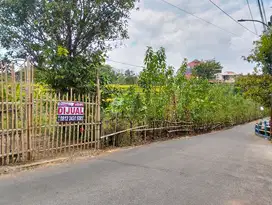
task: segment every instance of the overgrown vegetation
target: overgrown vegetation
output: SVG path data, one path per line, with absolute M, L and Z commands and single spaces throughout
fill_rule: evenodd
M 243 95 L 245 97 L 261 104 L 266 107 L 270 107 L 271 105 L 270 98 L 271 100 L 270 94 L 272 94 L 272 75 L 265 74 L 263 75 L 254 75 L 256 74 L 252 75 L 242 76 L 237 79 L 235 85 L 238 89 Z
M 268 74 L 272 75 L 272 33 L 270 28 L 268 31 L 268 32 L 263 34 L 260 39 L 254 42 L 254 47 L 248 57 L 245 57 L 245 60 L 252 63 L 256 63 L 257 65 L 255 68 L 256 71 L 259 71 L 259 68 L 261 68 L 260 71 L 264 74 Z
M 186 67 L 186 59 L 175 75 L 172 67 L 166 65 L 166 56 L 163 48 L 155 52 L 152 48 L 148 48 L 146 55 L 145 62 L 146 67 L 141 73 L 139 79 L 139 86 L 141 90 L 136 86 L 132 86 L 126 92 L 125 90 L 114 97 L 113 101 L 107 108 L 104 114 L 104 118 L 118 118 L 120 124 L 130 122 L 134 126 L 138 126 L 144 124 L 152 125 L 153 121 L 172 121 L 170 122 L 188 121 L 193 122 L 197 126 L 204 126 L 208 129 L 214 125 L 220 125 L 224 127 L 247 122 L 261 117 L 267 113 L 261 112 L 259 108 L 260 104 L 252 99 L 244 98 L 242 93 L 238 92 L 234 85 L 228 85 L 210 84 L 207 79 L 199 78 L 195 78 L 187 80 L 184 75 Z

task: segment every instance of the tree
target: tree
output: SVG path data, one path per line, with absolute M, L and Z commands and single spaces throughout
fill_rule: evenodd
M 242 92 L 245 97 L 253 99 L 254 101 L 262 104 L 263 106 L 270 107 L 270 95 L 272 92 L 272 76 L 270 75 L 248 75 L 246 76 L 242 76 L 236 79 L 235 86 Z
M 149 90 L 153 87 L 158 86 L 162 86 L 166 85 L 168 80 L 170 80 L 173 75 L 173 68 L 171 67 L 167 67 L 166 62 L 166 58 L 165 49 L 161 47 L 158 51 L 154 52 L 152 48 L 153 47 L 148 47 L 144 61 L 145 67 L 141 73 L 140 72 L 139 80 L 139 84 L 143 89 L 148 91 Z
M 64 91 L 67 87 L 77 87 L 79 91 L 87 91 L 91 85 L 91 78 L 92 70 L 103 62 L 103 53 L 111 47 L 105 42 L 121 39 L 128 38 L 127 29 L 127 22 L 131 9 L 133 9 L 137 0 L 121 1 L 117 0 L 46 0 L 14 0 L 10 1 L 0 1 L 0 41 L 1 45 L 8 50 L 11 56 L 24 58 L 29 55 L 34 62 L 37 68 L 43 73 L 39 76 L 54 88 L 59 88 Z
M 125 84 L 130 85 L 136 84 L 138 79 L 138 78 L 134 72 L 128 69 L 127 69 L 124 74 L 125 78 Z
M 180 87 L 181 87 L 185 80 L 186 80 L 185 75 L 188 62 L 188 61 L 185 57 L 180 67 L 177 72 L 177 73 L 175 77 L 175 82 L 179 88 Z
M 272 75 L 272 33 L 270 30 L 270 32 L 261 36 L 260 40 L 254 42 L 254 46 L 255 46 L 248 57 L 244 58 L 244 59 L 248 61 L 248 62 L 257 63 L 257 64 L 256 68 L 260 67 L 263 73 Z
M 117 72 L 109 65 L 102 65 L 100 68 L 100 73 L 101 79 L 99 80 L 105 83 L 103 84 L 112 84 L 116 82 L 117 80 Z
M 217 62 L 214 60 L 209 60 L 200 64 L 195 67 L 194 66 L 193 73 L 194 75 L 201 78 L 210 80 L 215 78 L 215 74 L 221 72 L 223 67 L 222 66 L 220 63 L 221 62 Z

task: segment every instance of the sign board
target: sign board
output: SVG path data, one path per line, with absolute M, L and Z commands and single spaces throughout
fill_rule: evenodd
M 58 113 L 57 117 L 57 121 L 60 122 L 79 122 L 84 120 L 84 103 L 78 102 L 58 102 L 58 108 L 57 113 Z

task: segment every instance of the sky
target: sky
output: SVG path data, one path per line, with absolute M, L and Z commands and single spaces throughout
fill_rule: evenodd
M 130 64 L 137 65 L 137 67 L 117 63 L 110 61 L 106 61 L 116 69 L 121 70 L 131 69 L 137 73 L 141 71 L 141 67 L 143 63 L 144 56 L 147 46 L 151 46 L 155 49 L 162 47 L 166 48 L 167 64 L 173 66 L 177 69 L 181 64 L 185 57 L 190 61 L 195 59 L 204 60 L 214 59 L 220 62 L 224 66 L 223 71 L 233 71 L 239 73 L 252 73 L 254 65 L 243 60 L 241 56 L 247 56 L 253 47 L 253 41 L 258 39 L 263 30 L 262 24 L 255 23 L 258 35 L 253 34 L 232 20 L 216 7 L 208 0 L 164 0 L 190 12 L 224 29 L 223 30 L 216 27 L 183 12 L 172 6 L 167 4 L 161 0 L 142 0 L 138 3 L 139 11 L 132 11 L 128 27 L 129 39 L 122 41 L 123 45 L 114 49 L 109 52 L 109 59 Z M 235 19 L 251 19 L 250 14 L 246 0 L 212 0 Z M 256 0 L 249 0 L 254 19 L 260 20 L 260 16 Z M 266 10 L 266 16 L 272 15 L 272 0 L 263 0 Z M 252 22 L 241 23 L 250 30 L 255 32 L 254 27 Z
M 185 57 L 189 62 L 195 59 L 202 60 L 214 59 L 222 64 L 224 71 L 232 71 L 247 74 L 253 71 L 254 65 L 243 60 L 241 56 L 247 56 L 253 47 L 253 41 L 258 39 L 263 30 L 262 24 L 255 23 L 258 35 L 253 34 L 232 20 L 216 7 L 208 0 L 164 0 L 174 5 L 210 22 L 215 25 L 209 24 L 174 7 L 160 0 L 142 0 L 137 4 L 139 11 L 133 10 L 128 25 L 129 40 L 115 42 L 119 46 L 113 49 L 107 54 L 112 61 L 106 61 L 117 70 L 123 71 L 127 69 L 132 70 L 138 74 L 142 69 L 143 61 L 147 46 L 152 46 L 155 50 L 160 47 L 164 47 L 166 51 L 168 65 L 174 66 L 177 70 Z M 251 19 L 250 14 L 246 0 L 213 0 L 216 4 L 229 14 L 235 19 Z M 261 20 L 256 0 L 249 0 L 254 19 Z M 265 6 L 267 18 L 272 14 L 272 0 L 263 0 Z M 255 32 L 254 27 L 252 22 L 243 22 L 242 25 Z M 114 61 L 123 62 L 125 64 L 115 63 Z M 126 65 L 126 63 L 136 65 L 132 66 Z M 0 54 L 4 52 L 0 47 Z

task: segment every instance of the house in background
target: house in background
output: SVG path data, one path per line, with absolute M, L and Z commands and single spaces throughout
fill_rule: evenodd
M 215 78 L 214 80 L 210 80 L 211 83 L 234 83 L 236 78 L 237 77 L 242 75 L 243 74 L 238 74 L 234 72 L 230 71 L 225 71 L 227 72 L 223 72 L 215 74 Z M 194 68 L 204 62 L 203 61 L 203 60 L 200 61 L 196 59 L 194 61 L 190 62 L 187 64 L 187 68 L 185 73 L 185 77 L 188 79 L 192 78 L 193 70 Z
M 200 61 L 196 59 L 195 60 L 187 64 L 187 68 L 185 73 L 185 77 L 188 79 L 190 79 L 192 76 L 192 72 L 194 67 L 197 66 L 203 62 L 201 61 Z
M 229 83 L 234 83 L 236 78 L 237 77 L 242 75 L 243 74 L 238 74 L 234 72 L 230 71 L 226 71 L 226 72 L 216 74 L 215 76 L 216 76 L 215 80 L 218 82 Z

